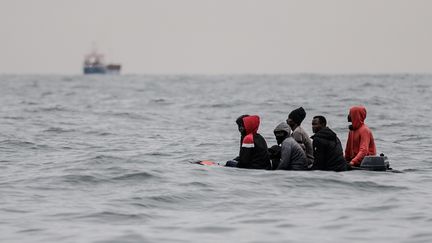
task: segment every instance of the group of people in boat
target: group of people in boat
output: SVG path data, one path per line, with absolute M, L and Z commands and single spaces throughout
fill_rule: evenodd
M 364 157 L 370 155 L 376 155 L 376 148 L 372 132 L 364 122 L 366 117 L 366 109 L 362 106 L 355 106 L 350 108 L 348 116 L 348 123 L 350 121 L 348 137 L 344 154 L 341 143 L 335 132 L 328 128 L 326 118 L 319 115 L 312 118 L 312 130 L 314 134 L 311 138 L 302 127 L 301 125 L 306 116 L 305 110 L 301 107 L 290 112 L 286 121 L 278 124 L 274 130 L 277 145 L 268 148 L 266 141 L 258 132 L 260 121 L 260 117 L 256 115 L 241 115 L 236 121 L 241 137 L 241 142 L 239 156 L 232 160 L 226 162 L 226 166 L 254 169 L 285 170 L 314 170 L 345 171 L 360 165 Z

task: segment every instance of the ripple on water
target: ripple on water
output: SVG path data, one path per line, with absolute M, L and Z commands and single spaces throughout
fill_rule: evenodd
M 150 179 L 159 178 L 156 174 L 148 172 L 138 172 L 134 173 L 131 173 L 115 177 L 114 177 L 110 180 L 118 180 L 122 181 L 129 180 L 134 180 L 141 181 Z
M 120 236 L 114 237 L 112 237 L 112 239 L 97 240 L 93 242 L 98 243 L 115 243 L 122 242 L 126 243 L 143 242 L 152 242 L 145 237 L 139 234 L 132 232 L 129 233 L 124 233 Z
M 203 226 L 201 227 L 197 227 L 189 228 L 188 230 L 193 232 L 206 233 L 214 234 L 225 233 L 231 232 L 237 230 L 231 227 L 221 226 Z
M 300 178 L 289 178 L 285 180 L 286 184 L 291 187 L 298 188 L 311 188 L 313 189 L 319 187 L 319 185 L 325 185 L 330 188 L 343 188 L 355 190 L 368 191 L 372 192 L 377 191 L 396 191 L 407 190 L 410 188 L 403 186 L 395 185 L 381 184 L 377 182 L 371 181 L 350 181 L 343 179 L 336 179 L 327 177 L 313 178 L 308 177 L 304 178 L 298 177 Z M 353 173 L 352 171 L 350 172 L 340 172 L 343 173 Z M 372 173 L 381 173 L 379 172 L 369 172 Z
M 87 221 L 94 221 L 102 223 L 113 224 L 138 223 L 140 224 L 152 219 L 158 218 L 158 216 L 154 214 L 148 213 L 129 213 L 113 211 L 100 211 L 102 212 L 91 213 L 83 215 L 76 215 L 72 218 L 83 219 Z
M 101 178 L 96 176 L 91 175 L 75 174 L 70 174 L 62 176 L 61 175 L 61 180 L 66 183 L 75 184 L 96 184 L 107 181 L 105 178 Z
M 44 132 L 53 133 L 64 133 L 73 132 L 76 130 L 74 129 L 69 129 L 58 127 L 51 127 L 45 130 L 44 131 Z
M 12 150 L 10 151 L 14 151 L 21 150 L 24 149 L 22 148 L 35 150 L 42 149 L 46 149 L 51 147 L 45 144 L 41 144 L 24 140 L 14 139 L 7 139 L 5 140 L 0 141 L 0 148 L 6 149 L 5 148 Z

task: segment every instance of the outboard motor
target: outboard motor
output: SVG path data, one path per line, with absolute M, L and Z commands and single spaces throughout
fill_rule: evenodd
M 365 156 L 361 163 L 360 168 L 367 170 L 376 171 L 384 171 L 391 170 L 390 165 L 388 158 L 384 154 L 380 154 L 380 156 Z

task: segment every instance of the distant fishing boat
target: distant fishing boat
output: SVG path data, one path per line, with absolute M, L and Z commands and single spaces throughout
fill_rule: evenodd
M 93 52 L 85 56 L 85 58 L 83 66 L 83 73 L 86 74 L 119 74 L 121 70 L 121 64 L 115 64 L 113 63 L 105 64 L 103 54 L 98 53 L 94 50 Z

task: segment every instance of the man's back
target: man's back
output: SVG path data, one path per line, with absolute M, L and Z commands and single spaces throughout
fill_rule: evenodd
M 373 135 L 371 131 L 365 123 L 361 127 L 355 130 L 351 130 L 349 133 L 347 143 L 345 154 L 346 161 L 351 161 L 352 166 L 360 166 L 361 163 L 364 157 L 370 155 L 376 155 L 376 148 Z
M 271 167 L 268 151 L 267 144 L 264 138 L 259 134 L 257 132 L 259 126 L 260 120 L 259 116 L 255 115 L 251 116 L 246 116 L 242 118 L 242 124 L 245 130 L 243 139 L 239 154 L 239 160 L 236 166 L 240 168 L 261 169 L 266 169 Z
M 257 133 L 258 134 L 253 134 L 253 147 L 242 147 L 240 151 L 239 162 L 236 166 L 240 168 L 259 169 L 270 169 L 270 160 L 269 158 L 267 144 L 265 140 L 261 135 Z
M 288 137 L 282 142 L 281 147 L 281 159 L 279 165 L 277 169 L 280 170 L 303 170 L 307 169 L 307 160 L 305 154 L 303 150 L 297 142 L 291 137 Z
M 314 160 L 313 151 L 312 142 L 305 130 L 301 127 L 299 126 L 293 131 L 292 135 L 293 139 L 299 143 L 302 148 L 303 148 L 307 158 L 308 163 L 308 167 L 312 165 Z
M 370 155 L 376 155 L 376 148 L 373 135 L 371 131 L 368 127 L 364 122 L 366 118 L 366 109 L 362 106 L 355 106 L 350 109 L 349 116 L 352 122 L 352 125 L 349 132 L 345 152 L 345 159 L 350 162 L 351 166 L 360 166 L 361 163 L 364 157 Z
M 312 169 L 321 170 L 344 171 L 346 170 L 347 164 L 345 160 L 343 155 L 343 151 L 341 143 L 337 136 L 332 130 L 327 127 L 325 127 L 320 130 L 313 136 L 314 162 Z

